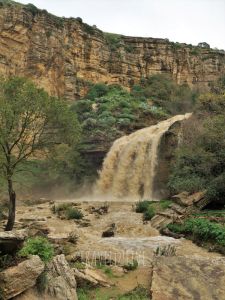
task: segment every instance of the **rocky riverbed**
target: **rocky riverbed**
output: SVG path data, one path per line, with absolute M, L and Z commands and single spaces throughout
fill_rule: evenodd
M 223 257 L 216 253 L 210 253 L 206 250 L 197 246 L 190 241 L 183 238 L 179 239 L 160 235 L 159 231 L 151 226 L 151 222 L 144 222 L 142 216 L 134 211 L 134 202 L 100 201 L 91 201 L 87 199 L 44 201 L 40 204 L 26 205 L 22 203 L 18 206 L 15 230 L 25 229 L 32 236 L 39 234 L 47 236 L 54 245 L 57 252 L 64 254 L 68 263 L 76 269 L 76 262 L 82 262 L 86 264 L 87 270 L 75 270 L 75 278 L 79 283 L 83 277 L 89 278 L 95 285 L 100 287 L 99 292 L 109 297 L 105 299 L 116 299 L 117 295 L 121 295 L 135 289 L 139 286 L 145 286 L 153 300 L 188 299 L 225 299 L 225 263 Z M 68 220 L 54 213 L 54 208 L 64 203 L 69 203 L 83 213 L 84 217 L 79 220 Z M 17 299 L 43 299 L 36 297 L 34 291 L 29 289 Z M 132 263 L 138 261 L 138 267 L 131 271 L 127 271 L 121 267 Z M 104 268 L 96 268 L 99 263 L 111 268 L 110 274 L 114 276 L 106 276 Z M 159 255 L 161 249 L 173 249 L 163 255 Z M 212 289 L 215 283 L 218 289 Z M 71 295 L 69 299 L 73 299 Z

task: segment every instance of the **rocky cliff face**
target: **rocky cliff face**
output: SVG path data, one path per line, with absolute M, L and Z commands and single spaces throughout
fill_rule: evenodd
M 29 77 L 53 95 L 62 96 L 70 100 L 74 100 L 85 94 L 90 82 L 118 83 L 128 88 L 141 79 L 152 74 L 163 73 L 170 73 L 179 84 L 187 83 L 191 86 L 202 89 L 207 88 L 209 82 L 216 79 L 225 72 L 225 52 L 205 48 L 201 49 L 190 45 L 173 43 L 163 39 L 129 37 L 109 34 L 104 33 L 96 28 L 83 23 L 79 18 L 73 19 L 58 18 L 46 12 L 18 4 L 5 5 L 0 3 L 0 75 L 20 75 Z

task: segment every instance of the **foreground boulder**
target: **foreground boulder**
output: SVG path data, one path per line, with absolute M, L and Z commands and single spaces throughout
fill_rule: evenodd
M 52 261 L 52 262 L 47 265 L 48 270 L 47 275 L 48 281 L 47 292 L 50 296 L 54 296 L 56 300 L 77 300 L 76 287 L 76 282 L 73 271 L 69 266 L 66 260 L 64 255 L 57 255 Z
M 16 230 L 18 231 L 14 231 L 0 232 L 0 247 L 1 253 L 13 254 L 14 253 L 21 247 L 24 241 L 28 236 L 28 235 L 26 230 Z
M 152 284 L 151 288 L 152 300 L 177 300 L 181 299 L 196 300 L 196 299 L 203 300 L 225 300 L 225 260 L 222 258 L 206 258 L 195 256 L 197 257 L 174 257 L 159 257 L 154 261 Z
M 1 272 L 0 273 L 0 290 L 3 294 L 2 299 L 6 300 L 14 297 L 20 294 L 26 290 L 32 287 L 36 284 L 36 280 L 39 275 L 43 272 L 44 268 L 44 264 L 38 256 L 32 256 L 31 258 L 20 263 L 16 267 L 11 267 Z

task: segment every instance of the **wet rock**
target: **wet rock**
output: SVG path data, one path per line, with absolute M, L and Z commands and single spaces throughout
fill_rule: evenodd
M 20 294 L 26 290 L 32 287 L 36 284 L 36 280 L 39 275 L 43 272 L 44 268 L 44 264 L 38 256 L 32 256 L 31 258 L 18 264 L 17 266 L 9 268 L 0 273 L 0 289 L 3 294 L 3 299 L 7 300 Z
M 27 230 L 16 230 L 18 231 L 0 232 L 0 249 L 2 253 L 5 253 L 10 254 L 14 253 L 19 249 L 20 249 L 24 241 L 28 236 L 28 234 Z
M 194 257 L 187 256 L 179 257 L 157 257 L 154 263 L 153 270 L 152 287 L 151 285 L 152 300 L 158 300 L 191 299 L 208 300 L 216 299 L 220 300 L 225 299 L 225 262 L 223 258 L 206 258 L 198 256 Z
M 205 192 L 199 192 L 189 195 L 191 194 L 187 192 L 183 192 L 179 194 L 172 197 L 174 201 L 180 205 L 185 206 L 189 206 L 193 205 L 197 203 L 204 198 L 205 194 Z
M 111 223 L 111 225 L 107 230 L 102 233 L 102 237 L 104 238 L 113 237 L 115 236 L 116 227 L 114 222 L 112 225 Z
M 160 232 L 164 235 L 175 238 L 175 239 L 179 239 L 184 237 L 184 235 L 182 234 L 175 233 L 171 231 L 167 228 L 163 228 Z
M 54 296 L 56 300 L 77 300 L 76 287 L 76 282 L 73 271 L 69 266 L 66 260 L 64 255 L 63 254 L 55 257 L 54 258 L 51 263 L 50 262 L 47 266 L 48 270 L 47 274 L 48 282 L 47 291 L 50 296 Z

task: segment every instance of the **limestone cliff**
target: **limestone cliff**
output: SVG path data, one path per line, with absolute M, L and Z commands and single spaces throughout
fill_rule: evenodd
M 118 83 L 128 88 L 141 79 L 152 74 L 161 73 L 171 73 L 178 83 L 187 83 L 191 86 L 203 89 L 207 87 L 209 82 L 217 79 L 220 75 L 225 73 L 225 51 L 218 51 L 206 48 L 199 48 L 184 44 L 172 43 L 164 39 L 129 37 L 104 33 L 95 27 L 91 27 L 78 18 L 58 18 L 44 11 L 38 10 L 32 7 L 18 4 L 5 4 L 1 0 L 0 5 L 0 75 L 20 75 L 29 77 L 53 95 L 62 96 L 70 100 L 75 100 L 84 94 L 90 82 Z

